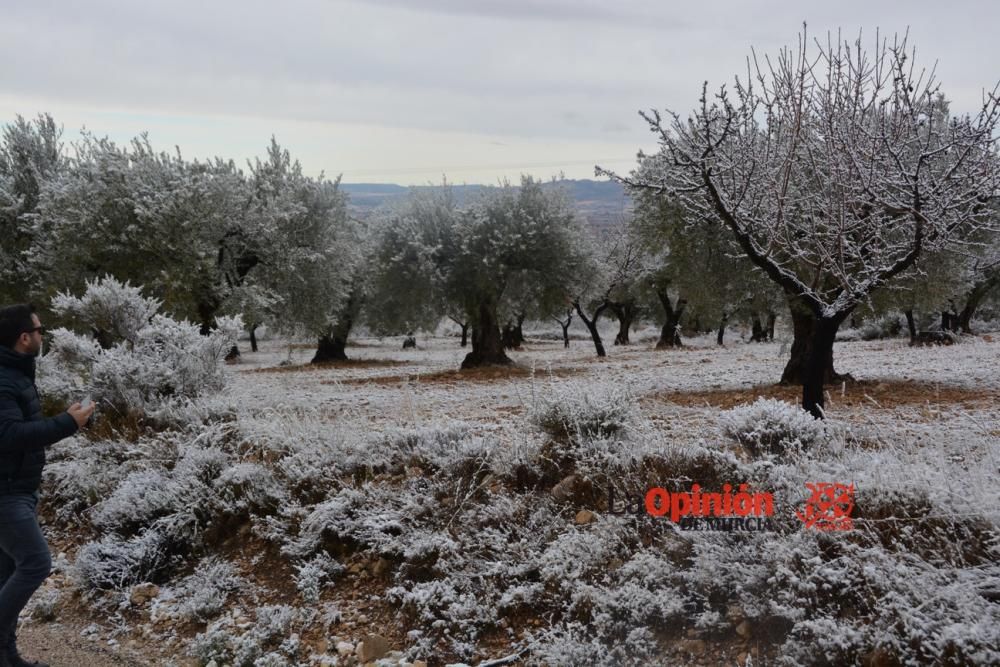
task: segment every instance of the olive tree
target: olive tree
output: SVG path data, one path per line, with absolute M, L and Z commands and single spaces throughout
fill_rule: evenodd
M 484 189 L 477 199 L 464 208 L 457 208 L 447 186 L 427 192 L 412 194 L 407 204 L 381 224 L 378 256 L 381 265 L 373 281 L 383 329 L 394 323 L 397 328 L 439 321 L 441 317 L 459 312 L 472 327 L 472 349 L 462 361 L 462 368 L 512 363 L 504 348 L 499 324 L 506 308 L 529 305 L 537 317 L 564 311 L 574 280 L 587 261 L 583 246 L 584 232 L 564 192 L 525 175 L 517 187 L 508 183 Z

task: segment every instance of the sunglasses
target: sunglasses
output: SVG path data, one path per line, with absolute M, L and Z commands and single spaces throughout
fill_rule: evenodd
M 44 336 L 47 332 L 46 328 L 43 326 L 38 326 L 40 327 L 35 327 L 24 331 L 23 333 L 29 333 L 38 332 Z

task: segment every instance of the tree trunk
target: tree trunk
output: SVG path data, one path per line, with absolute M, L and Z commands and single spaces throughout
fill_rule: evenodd
M 766 333 L 759 316 L 755 311 L 752 316 L 752 327 L 751 342 L 763 342 L 766 338 Z
M 505 350 L 517 348 L 515 340 L 516 337 L 514 325 L 508 321 L 504 326 L 501 335 L 502 344 Z
M 573 310 L 571 308 L 567 313 L 567 318 L 565 322 L 558 318 L 553 318 L 561 324 L 563 334 L 564 348 L 569 348 L 569 341 L 568 330 L 571 323 L 572 319 Z
M 910 336 L 910 341 L 911 345 L 915 343 L 917 336 L 917 334 L 912 307 L 903 311 L 907 322 L 908 331 Z
M 513 340 L 515 348 L 520 348 L 523 344 L 525 340 L 523 333 L 523 325 L 526 315 L 525 313 L 518 313 L 516 316 L 516 323 L 513 332 Z
M 717 346 L 724 346 L 724 337 L 727 324 L 728 317 L 724 314 L 720 321 L 720 324 L 717 333 Z
M 686 300 L 679 298 L 676 304 L 676 308 L 671 304 L 669 296 L 665 290 L 657 291 L 657 295 L 665 312 L 665 321 L 656 348 L 659 349 L 682 346 L 679 331 L 679 326 L 682 314 L 686 305 Z
M 811 343 L 814 336 L 814 327 L 816 319 L 811 309 L 799 297 L 789 296 L 788 301 L 793 327 L 793 340 L 791 348 L 791 356 L 784 369 L 780 380 L 780 384 L 793 385 L 804 385 L 806 366 L 810 357 Z M 824 380 L 827 384 L 852 378 L 848 375 L 840 375 L 834 370 L 832 343 L 829 348 L 824 370 Z
M 360 309 L 361 301 L 359 293 L 353 288 L 344 307 L 339 314 L 336 322 L 318 341 L 317 350 L 311 363 L 321 363 L 335 361 L 348 361 L 346 354 L 346 345 L 356 317 Z
M 219 306 L 217 303 L 206 300 L 202 300 L 196 306 L 200 322 L 200 335 L 207 336 L 210 334 L 215 322 L 215 314 L 217 313 Z
M 467 345 L 469 326 L 468 321 L 461 321 L 450 315 L 447 317 L 453 322 L 460 327 L 461 331 L 461 338 L 460 347 L 465 348 Z
M 258 343 L 256 337 L 256 330 L 259 326 L 255 324 L 250 326 L 249 331 L 249 335 L 251 347 L 252 352 L 258 352 Z
M 635 316 L 635 308 L 633 303 L 612 303 L 609 307 L 614 313 L 619 323 L 619 329 L 614 341 L 614 345 L 630 345 L 629 332 Z
M 345 350 L 346 346 L 346 337 L 341 337 L 331 334 L 320 337 L 318 340 L 317 350 L 311 362 L 312 364 L 338 361 L 346 361 L 347 359 Z
M 606 357 L 606 353 L 598 328 L 598 321 L 603 312 L 611 305 L 605 301 L 595 311 L 593 319 L 588 319 L 578 302 L 574 302 L 574 308 L 590 333 L 595 346 L 596 353 L 598 357 Z
M 513 363 L 505 354 L 496 313 L 496 305 L 488 300 L 479 304 L 477 321 L 472 330 L 472 351 L 466 355 L 461 365 L 462 369 L 491 365 L 509 365 Z
M 967 296 L 964 307 L 958 317 L 958 328 L 964 333 L 971 334 L 971 320 L 980 304 L 987 294 L 992 290 L 1000 285 L 1000 269 L 995 274 L 983 281 L 974 285 Z
M 776 313 L 768 309 L 767 314 L 767 323 L 765 329 L 768 342 L 774 340 L 774 333 L 776 321 Z
M 827 381 L 827 369 L 832 365 L 833 347 L 837 330 L 843 318 L 826 318 L 816 317 L 814 321 L 813 330 L 803 372 L 803 381 L 802 408 L 818 419 L 824 418 L 824 385 Z

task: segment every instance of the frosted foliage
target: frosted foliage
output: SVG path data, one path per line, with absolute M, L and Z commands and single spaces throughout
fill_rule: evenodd
M 547 397 L 540 398 L 534 407 L 531 415 L 532 421 L 550 436 L 578 440 L 598 438 L 621 438 L 628 434 L 628 430 L 635 427 L 639 417 L 635 408 L 635 399 L 628 390 L 619 387 L 602 385 L 598 389 L 586 392 L 572 391 L 551 387 Z
M 230 616 L 212 622 L 206 630 L 195 637 L 188 652 L 204 665 L 213 660 L 218 664 L 229 664 L 235 667 L 283 667 L 302 664 L 300 653 L 300 641 L 297 634 L 290 634 L 294 624 L 299 621 L 299 613 L 293 608 L 286 605 L 269 605 L 258 608 L 255 622 L 248 627 L 236 626 Z
M 210 557 L 199 563 L 193 573 L 183 579 L 175 586 L 160 595 L 164 597 L 173 597 L 177 613 L 183 618 L 190 621 L 205 621 L 219 614 L 225 607 L 229 595 L 243 587 L 245 583 L 232 564 L 214 557 Z
M 85 545 L 78 552 L 75 564 L 76 578 L 85 589 L 124 589 L 138 583 L 161 580 L 172 564 L 171 550 L 168 537 L 160 530 L 150 529 L 139 535 L 126 539 L 113 535 Z
M 826 433 L 825 424 L 797 406 L 786 402 L 773 399 L 760 398 L 750 405 L 742 405 L 723 412 L 719 417 L 724 433 L 738 442 L 751 453 L 757 455 L 779 455 L 801 451 L 812 447 L 822 442 Z
M 52 311 L 60 316 L 72 318 L 90 330 L 104 332 L 115 342 L 136 341 L 140 331 L 147 327 L 162 305 L 158 300 L 142 296 L 141 288 L 107 277 L 86 282 L 86 288 L 82 298 L 59 292 L 52 300 Z
M 107 318 L 114 321 L 120 313 L 123 324 L 117 329 L 122 337 L 105 350 L 94 341 L 64 329 L 55 329 L 48 354 L 40 361 L 39 388 L 51 395 L 66 399 L 77 399 L 81 391 L 89 393 L 99 405 L 108 406 L 123 414 L 133 411 L 150 413 L 172 402 L 192 398 L 222 389 L 225 383 L 223 359 L 234 344 L 242 327 L 240 318 L 219 317 L 217 328 L 208 336 L 202 336 L 197 326 L 155 313 L 155 302 L 142 298 L 138 291 L 106 278 L 88 285 L 86 294 L 80 299 L 64 296 L 56 299 L 67 312 L 74 312 L 93 326 Z
M 865 51 L 860 36 L 855 44 L 833 38 L 814 40 L 802 33 L 797 46 L 765 58 L 754 53 L 745 75 L 712 95 L 705 86 L 699 104 L 688 118 L 672 112 L 665 118 L 658 112 L 644 114 L 661 145 L 658 154 L 640 157 L 640 167 L 624 182 L 633 187 L 680 203 L 692 220 L 715 222 L 728 230 L 748 258 L 787 293 L 799 295 L 815 314 L 830 318 L 843 317 L 879 287 L 889 285 L 924 253 L 960 244 L 995 222 L 985 202 L 994 196 L 1000 177 L 996 152 L 999 99 L 991 94 L 973 116 L 953 116 L 933 74 L 915 66 L 905 37 L 887 40 L 877 35 L 871 51 Z

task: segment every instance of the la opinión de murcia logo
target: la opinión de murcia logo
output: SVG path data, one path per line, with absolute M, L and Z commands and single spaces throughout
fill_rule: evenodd
M 851 530 L 853 526 L 851 514 L 854 507 L 854 484 L 847 485 L 836 483 L 820 482 L 822 483 L 807 483 L 806 487 L 811 491 L 811 495 L 802 509 L 796 512 L 796 516 L 803 521 L 805 527 L 819 530 L 830 531 Z
M 724 484 L 720 492 L 704 492 L 699 484 L 692 484 L 690 491 L 669 491 L 661 487 L 652 487 L 641 497 L 626 495 L 620 506 L 616 504 L 616 493 L 614 487 L 608 487 L 608 512 L 614 514 L 632 513 L 667 518 L 678 524 L 681 530 L 710 531 L 770 531 L 776 529 L 770 520 L 774 513 L 774 498 L 771 492 L 752 491 L 746 483 L 739 485 L 735 494 L 731 484 Z M 811 494 L 806 503 L 796 514 L 806 528 L 826 531 L 851 530 L 853 526 L 851 515 L 854 507 L 854 486 L 837 483 L 805 483 Z
M 724 484 L 721 492 L 703 492 L 699 484 L 692 484 L 690 491 L 680 491 L 670 492 L 661 487 L 649 488 L 641 502 L 634 498 L 626 497 L 621 509 L 615 508 L 615 493 L 613 487 L 608 488 L 608 506 L 611 513 L 622 514 L 631 510 L 638 514 L 644 513 L 656 517 L 668 517 L 683 530 L 763 531 L 774 529 L 770 521 L 764 518 L 774 516 L 774 496 L 768 492 L 750 492 L 748 484 L 740 484 L 735 495 L 731 484 Z

